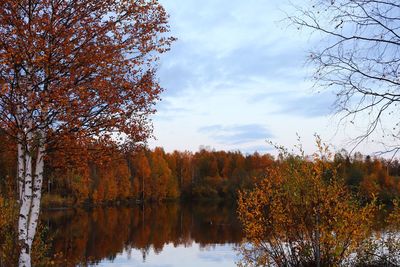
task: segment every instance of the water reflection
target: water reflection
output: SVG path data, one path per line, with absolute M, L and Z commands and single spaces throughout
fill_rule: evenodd
M 164 246 L 163 250 L 160 254 L 156 254 L 153 250 L 150 250 L 145 262 L 141 258 L 141 252 L 133 249 L 128 252 L 124 252 L 120 254 L 113 260 L 103 260 L 98 266 L 111 267 L 131 266 L 140 267 L 169 267 L 173 266 L 184 267 L 198 266 L 205 267 L 231 267 L 235 266 L 235 261 L 237 260 L 236 251 L 233 250 L 231 244 L 207 246 L 202 248 L 200 248 L 198 244 L 194 243 L 191 247 L 184 247 L 182 244 L 176 247 L 171 244 Z
M 97 208 L 90 210 L 43 211 L 42 222 L 47 225 L 51 236 L 51 255 L 55 255 L 53 260 L 57 263 L 69 266 L 95 264 L 105 259 L 112 261 L 132 251 L 140 252 L 142 260 L 160 253 L 165 249 L 191 247 L 206 248 L 210 246 L 223 247 L 222 244 L 232 244 L 240 242 L 242 238 L 242 234 L 239 223 L 236 218 L 235 209 L 232 205 L 210 203 L 191 205 L 182 205 L 178 203 L 126 207 L 117 207 Z

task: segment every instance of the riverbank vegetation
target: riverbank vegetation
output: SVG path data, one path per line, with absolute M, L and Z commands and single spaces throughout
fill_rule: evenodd
M 367 161 L 361 161 L 366 170 L 370 167 L 371 172 L 361 179 L 359 183 L 349 183 L 353 177 L 344 175 L 347 171 L 338 163 L 338 156 L 330 153 L 328 147 L 317 138 L 318 151 L 311 157 L 304 156 L 304 152 L 293 154 L 282 149 L 276 164 L 270 167 L 265 178 L 257 183 L 253 189 L 240 191 L 238 203 L 239 218 L 242 223 L 246 239 L 240 249 L 242 266 L 292 266 L 399 266 L 400 244 L 398 234 L 398 224 L 400 212 L 397 200 L 393 200 L 393 209 L 388 211 L 384 219 L 378 219 L 379 215 L 385 208 L 381 203 L 388 200 L 387 193 L 380 194 L 375 191 L 368 191 L 366 185 L 380 180 L 371 177 L 390 178 L 388 174 L 372 171 L 383 162 L 376 159 L 372 165 Z M 381 224 L 378 232 L 373 227 L 379 220 Z M 378 186 L 379 182 L 373 183 Z

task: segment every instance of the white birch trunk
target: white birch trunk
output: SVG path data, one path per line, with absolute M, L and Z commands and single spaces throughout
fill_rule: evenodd
M 35 177 L 33 185 L 33 194 L 31 210 L 29 219 L 28 232 L 28 243 L 30 247 L 32 246 L 36 231 L 40 210 L 41 192 L 43 181 L 44 158 L 43 160 L 44 152 L 44 147 L 40 146 L 38 149 L 38 156 L 36 160 L 35 169 Z
M 22 267 L 31 267 L 31 256 L 32 246 L 38 224 L 38 220 L 40 211 L 41 191 L 43 180 L 44 158 L 43 160 L 44 152 L 44 146 L 40 140 L 37 149 L 37 156 L 35 164 L 33 169 L 32 155 L 33 149 L 30 144 L 32 138 L 32 134 L 28 135 L 28 144 L 23 151 L 23 156 L 18 158 L 18 166 L 23 165 L 25 170 L 22 172 L 24 180 L 24 185 L 22 189 L 22 194 L 20 198 L 20 212 L 18 225 L 20 249 L 19 266 Z M 44 137 L 40 135 L 39 139 L 42 141 Z
M 25 167 L 24 160 L 24 155 L 23 151 L 22 144 L 18 143 L 17 148 L 17 158 L 18 156 L 17 165 L 17 174 L 19 199 L 18 199 L 20 204 L 21 203 L 24 190 L 24 171 Z
M 18 225 L 18 237 L 20 245 L 20 250 L 19 267 L 30 267 L 31 263 L 30 254 L 31 248 L 28 243 L 28 231 L 29 217 L 31 208 L 32 198 L 32 158 L 29 152 L 29 148 L 28 146 L 24 152 L 24 163 L 25 167 L 24 178 L 24 188 L 21 199 L 20 207 L 20 211 Z M 17 160 L 22 160 L 21 158 Z
M 21 133 L 18 133 L 17 136 L 17 174 L 18 194 L 19 198 L 18 199 L 20 205 L 21 203 L 24 190 L 24 180 L 25 165 L 24 161 L 25 161 L 24 155 L 23 144 L 23 137 Z M 17 109 L 16 119 L 18 124 L 22 123 L 21 122 L 20 117 L 20 108 L 18 104 Z

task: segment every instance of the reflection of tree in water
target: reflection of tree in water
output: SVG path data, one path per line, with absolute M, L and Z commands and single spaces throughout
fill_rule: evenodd
M 90 211 L 78 210 L 44 212 L 42 220 L 50 228 L 50 232 L 53 233 L 52 254 L 61 253 L 62 257 L 56 261 L 61 261 L 68 266 L 79 264 L 96 263 L 105 258 L 113 260 L 119 252 L 137 249 L 141 251 L 144 262 L 152 248 L 156 254 L 161 252 L 166 244 L 181 245 L 188 247 L 194 243 L 199 243 L 202 248 L 213 244 L 236 243 L 241 242 L 242 234 L 235 213 L 235 207 L 229 205 L 210 203 L 194 205 L 181 205 L 177 203 L 167 203 L 167 204 L 124 207 L 95 208 Z

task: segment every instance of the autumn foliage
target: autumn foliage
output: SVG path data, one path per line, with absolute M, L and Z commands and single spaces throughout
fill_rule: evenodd
M 269 169 L 266 178 L 259 183 L 253 190 L 241 192 L 239 197 L 238 208 L 239 217 L 243 225 L 247 241 L 241 248 L 242 256 L 242 264 L 246 266 L 337 266 L 347 263 L 351 254 L 357 251 L 365 239 L 369 237 L 376 206 L 372 204 L 360 206 L 345 185 L 343 178 L 339 176 L 328 151 L 318 142 L 320 153 L 314 154 L 313 158 L 307 158 L 303 155 L 298 156 L 283 152 L 276 165 Z
M 18 217 L 18 237 L 21 248 L 19 266 L 31 267 L 31 250 L 36 231 L 41 201 L 44 176 L 44 163 L 51 150 L 65 148 L 70 144 L 66 139 L 73 139 L 88 145 L 95 140 L 107 144 L 112 143 L 128 149 L 147 140 L 153 130 L 148 116 L 155 112 L 154 106 L 162 90 L 156 77 L 156 68 L 159 55 L 168 50 L 174 38 L 169 36 L 168 15 L 162 6 L 155 0 L 142 1 L 42 0 L 6 0 L 0 2 L 0 127 L 16 144 L 17 174 L 14 178 L 18 181 L 18 202 L 20 206 L 20 213 Z M 80 185 L 88 185 L 88 172 L 74 169 L 66 173 L 69 188 L 78 198 L 88 198 L 89 187 L 80 189 Z M 106 188 L 110 188 L 109 196 L 112 201 L 117 196 L 118 181 L 111 179 L 108 184 L 103 185 L 104 191 L 99 190 L 97 199 L 103 199 Z M 118 175 L 114 170 L 103 175 Z M 126 196 L 126 192 L 119 192 Z
M 203 149 L 195 153 L 175 151 L 167 154 L 161 147 L 153 150 L 145 149 L 139 149 L 128 153 L 114 145 L 91 141 L 82 141 L 65 137 L 63 142 L 68 145 L 61 149 L 50 150 L 45 160 L 44 184 L 43 189 L 45 205 L 50 206 L 80 205 L 86 203 L 100 203 L 130 200 L 153 200 L 158 201 L 166 199 L 236 199 L 238 189 L 249 189 L 266 177 L 271 167 L 276 166 L 284 167 L 281 159 L 267 154 L 263 155 L 256 153 L 249 155 L 245 155 L 239 152 L 216 151 Z M 345 185 L 360 202 L 367 203 L 376 197 L 380 203 L 391 203 L 391 200 L 399 196 L 400 185 L 399 180 L 400 166 L 397 160 L 388 161 L 379 158 L 365 157 L 357 153 L 351 157 L 342 151 L 333 156 L 331 163 L 337 174 Z M 15 174 L 16 170 L 15 151 L 15 144 L 4 135 L 0 135 L 0 189 L 3 195 L 16 193 Z M 299 158 L 298 163 L 306 160 Z
M 250 246 L 243 247 L 244 263 L 250 265 L 256 263 L 260 265 L 273 262 L 279 265 L 290 263 L 303 264 L 314 264 L 319 255 L 321 266 L 346 262 L 346 257 L 352 252 L 356 253 L 363 262 L 373 262 L 382 257 L 377 251 L 382 247 L 387 247 L 390 254 L 385 255 L 389 262 L 398 251 L 397 228 L 389 228 L 391 239 L 371 239 L 371 216 L 376 207 L 368 206 L 373 199 L 380 203 L 389 203 L 399 195 L 399 166 L 396 160 L 389 162 L 383 159 L 367 157 L 356 154 L 351 157 L 344 152 L 333 154 L 316 154 L 312 157 L 294 155 L 284 152 L 278 157 L 257 154 L 245 155 L 239 152 L 230 152 L 202 149 L 196 153 L 175 151 L 167 154 L 161 147 L 153 150 L 144 149 L 128 152 L 117 146 L 94 140 L 82 142 L 78 139 L 68 138 L 63 141 L 69 145 L 62 149 L 50 150 L 45 160 L 44 187 L 44 205 L 49 206 L 113 204 L 129 201 L 159 201 L 179 198 L 187 202 L 197 199 L 236 199 L 240 189 L 239 212 Z M 0 188 L 3 199 L 15 197 L 15 144 L 4 135 L 0 135 L 2 148 L 0 155 Z M 2 231 L 4 248 L 3 253 L 10 253 L 9 249 L 13 249 L 12 231 Z M 4 220 L 10 218 L 11 210 L 3 205 L 2 222 L 7 230 L 11 225 Z M 82 240 L 90 238 L 77 228 L 87 227 L 83 224 L 70 232 L 82 234 Z M 390 225 L 400 217 L 392 214 Z M 268 257 L 271 252 L 278 256 Z M 151 212 L 146 209 L 145 214 Z
M 273 163 L 273 158 L 268 155 L 261 156 L 257 153 L 245 156 L 238 152 L 230 152 L 202 150 L 196 153 L 180 152 L 166 153 L 161 147 L 153 150 L 143 149 L 127 153 L 114 146 L 93 143 L 88 146 L 72 144 L 65 150 L 58 150 L 49 155 L 45 169 L 47 186 L 44 191 L 45 204 L 57 204 L 59 197 L 69 204 L 100 203 L 133 200 L 148 200 L 157 201 L 180 198 L 201 199 L 207 198 L 220 199 L 235 199 L 237 190 L 241 188 L 251 188 L 254 179 L 263 175 L 266 167 Z M 214 167 L 209 169 L 211 163 Z

